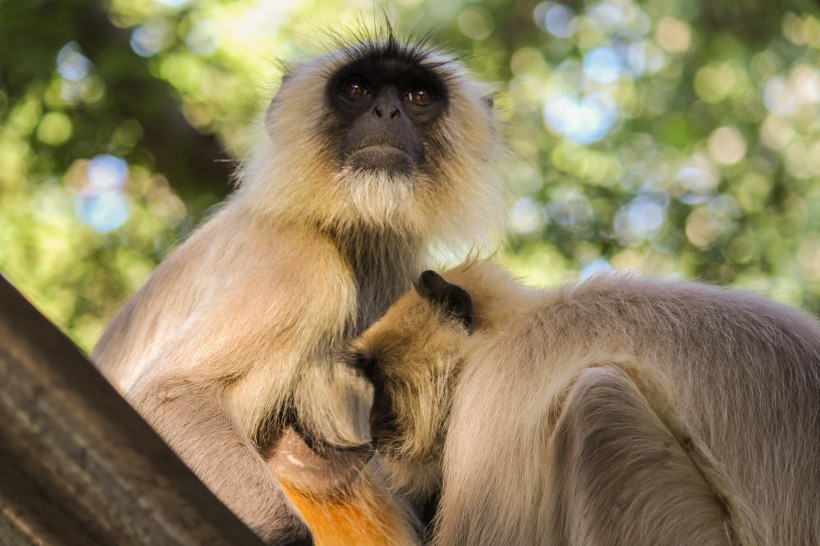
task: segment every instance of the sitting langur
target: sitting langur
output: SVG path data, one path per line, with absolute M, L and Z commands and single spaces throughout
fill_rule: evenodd
M 414 291 L 398 301 L 383 318 L 355 342 L 352 356 L 376 385 L 373 433 L 393 483 L 420 509 L 440 491 L 433 543 L 441 545 L 804 545 L 820 543 L 820 327 L 811 316 L 752 294 L 701 285 L 604 276 L 545 292 L 525 289 L 492 263 L 470 263 L 441 276 L 429 271 L 421 275 Z
M 239 174 L 239 188 L 223 207 L 162 263 L 148 282 L 112 321 L 92 354 L 96 363 L 190 467 L 245 522 L 270 544 L 309 543 L 310 534 L 284 495 L 282 484 L 319 542 L 350 543 L 399 543 L 416 540 L 412 529 L 387 522 L 397 508 L 378 491 L 371 472 L 359 472 L 372 453 L 369 419 L 373 385 L 335 358 L 348 342 L 384 312 L 390 303 L 413 285 L 431 244 L 442 240 L 473 244 L 481 234 L 464 226 L 495 226 L 500 192 L 489 164 L 498 148 L 495 116 L 485 88 L 468 77 L 459 62 L 427 45 L 401 44 L 389 31 L 386 37 L 347 46 L 289 70 L 267 112 L 264 125 L 270 138 Z

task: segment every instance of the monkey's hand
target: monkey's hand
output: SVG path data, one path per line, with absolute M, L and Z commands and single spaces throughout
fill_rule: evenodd
M 181 379 L 165 377 L 148 382 L 132 397 L 132 402 L 146 419 L 212 492 L 269 546 L 312 546 L 313 542 L 310 531 L 298 515 L 264 460 L 250 440 L 236 425 L 226 408 L 223 391 L 212 383 L 195 383 Z
M 318 356 L 301 370 L 300 381 L 293 389 L 294 403 L 297 409 L 297 431 L 317 452 L 323 449 L 342 452 L 367 446 L 371 443 L 370 415 L 374 397 L 373 383 L 361 373 L 346 363 Z

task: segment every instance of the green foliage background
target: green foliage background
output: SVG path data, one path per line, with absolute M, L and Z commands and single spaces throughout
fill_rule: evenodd
M 481 1 L 397 0 L 376 6 L 371 1 L 185 0 L 0 0 L 0 269 L 85 349 L 89 349 L 114 311 L 146 280 L 155 266 L 230 189 L 230 172 L 252 143 L 253 127 L 281 76 L 279 60 L 296 61 L 323 51 L 327 32 L 392 13 L 403 33 L 432 31 L 440 44 L 465 55 L 476 76 L 496 84 L 510 148 L 507 170 L 514 195 L 509 207 L 512 237 L 500 256 L 511 268 L 536 285 L 568 281 L 601 269 L 636 270 L 649 275 L 690 277 L 759 291 L 820 313 L 820 8 L 813 1 L 721 0 L 683 2 L 675 0 Z

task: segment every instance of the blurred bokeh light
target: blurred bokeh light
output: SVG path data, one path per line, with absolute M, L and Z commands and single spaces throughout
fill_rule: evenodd
M 227 172 L 259 139 L 255 126 L 282 74 L 282 62 L 298 61 L 325 50 L 332 35 L 352 26 L 379 24 L 383 9 L 394 16 L 401 33 L 432 33 L 448 50 L 462 53 L 473 72 L 498 87 L 497 103 L 511 151 L 503 164 L 511 189 L 509 212 L 510 238 L 499 256 L 514 271 L 536 285 L 550 285 L 609 271 L 634 270 L 651 275 L 691 277 L 760 291 L 820 313 L 820 7 L 809 0 L 759 0 L 675 2 L 671 0 L 499 1 L 394 0 L 375 7 L 369 0 L 290 2 L 267 0 L 113 0 L 93 9 L 54 0 L 0 3 L 0 213 L 0 268 L 86 350 L 94 343 L 105 321 L 145 280 L 157 264 L 230 189 Z M 54 17 L 41 17 L 47 7 Z

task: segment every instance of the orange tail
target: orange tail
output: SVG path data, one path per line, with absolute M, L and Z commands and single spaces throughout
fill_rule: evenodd
M 333 497 L 323 498 L 301 492 L 285 483 L 283 485 L 285 491 L 312 531 L 316 546 L 409 546 L 418 544 L 418 539 L 408 517 L 407 511 L 390 495 L 369 480 L 366 470 L 351 488 L 342 495 Z

